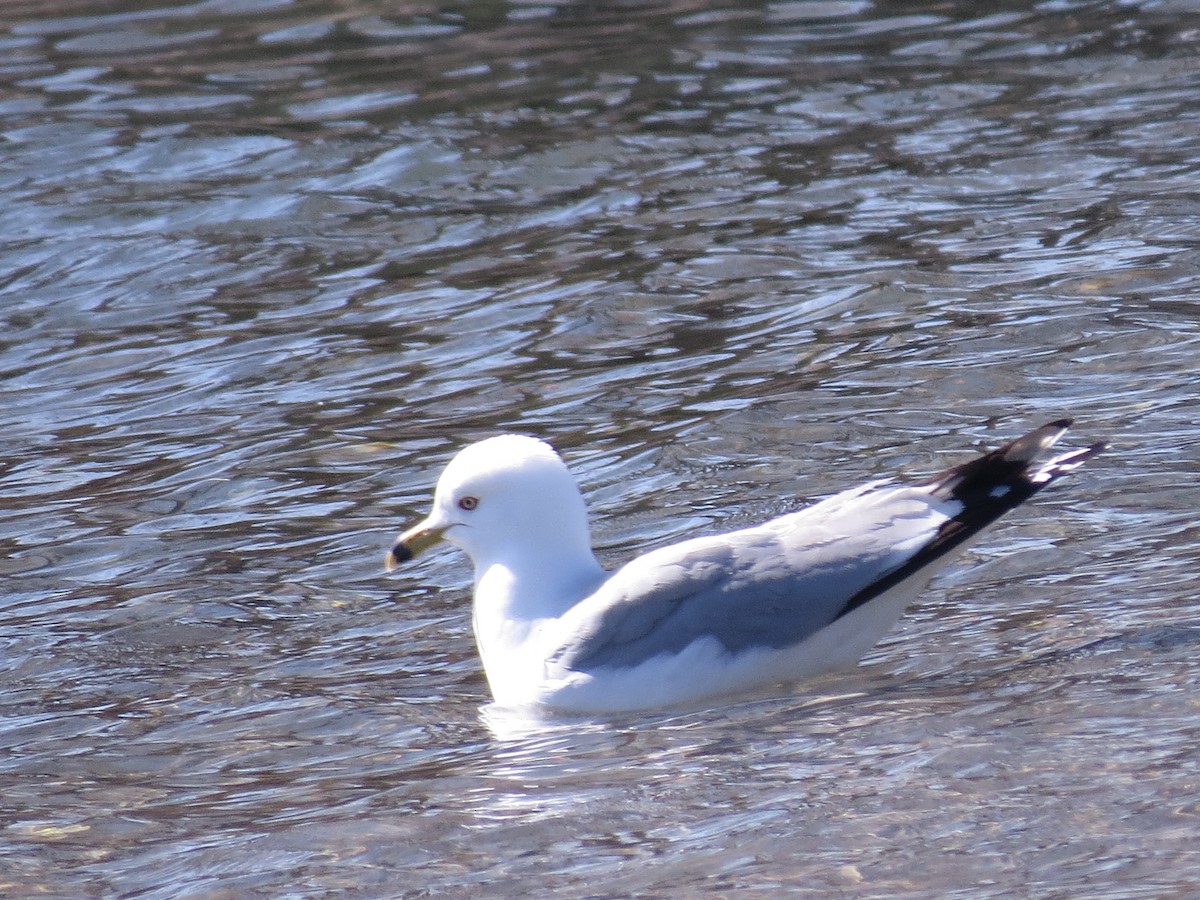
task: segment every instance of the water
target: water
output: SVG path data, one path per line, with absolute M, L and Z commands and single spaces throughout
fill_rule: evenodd
M 778 893 L 851 896 L 1159 896 L 1194 894 L 1200 883 L 1195 575 L 1200 202 L 1200 33 L 1189 3 L 879 4 L 864 2 L 370 5 L 276 0 L 6 3 L 0 51 L 0 564 L 5 586 L 0 624 L 0 894 L 165 897 Z M 944 576 L 858 671 L 768 698 L 705 709 L 513 731 L 491 710 L 470 636 L 466 561 L 448 552 L 388 579 L 381 558 L 398 528 L 422 514 L 436 473 L 457 446 L 502 429 L 551 438 L 581 477 L 605 560 L 688 535 L 751 522 L 886 472 L 925 473 L 1065 413 L 1077 417 L 1076 441 L 1110 438 L 1114 450 L 1004 524 Z

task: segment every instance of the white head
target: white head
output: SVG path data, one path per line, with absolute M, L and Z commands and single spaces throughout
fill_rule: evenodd
M 547 444 L 530 436 L 502 435 L 468 445 L 451 460 L 437 482 L 432 510 L 426 519 L 400 536 L 389 555 L 389 567 L 406 561 L 443 539 L 463 549 L 474 562 L 477 582 L 487 568 L 498 563 L 536 577 L 539 560 L 552 565 L 594 559 L 590 546 L 586 508 L 576 484 L 559 455 Z

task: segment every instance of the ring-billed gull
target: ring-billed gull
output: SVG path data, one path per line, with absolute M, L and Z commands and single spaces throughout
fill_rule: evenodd
M 720 535 L 699 537 L 649 552 L 610 572 L 602 568 L 592 551 L 585 503 L 564 462 L 548 444 L 528 436 L 502 435 L 471 444 L 452 459 L 437 482 L 430 516 L 399 537 L 388 556 L 389 570 L 442 540 L 462 548 L 473 561 L 475 577 L 473 627 L 490 688 L 499 706 L 542 706 L 570 712 L 592 713 L 667 707 L 751 691 L 854 665 L 884 635 L 936 571 L 985 527 L 1106 447 L 1102 443 L 1047 459 L 1043 456 L 1072 423 L 1065 418 L 1036 429 L 1009 444 L 914 486 L 876 481 L 755 526 Z

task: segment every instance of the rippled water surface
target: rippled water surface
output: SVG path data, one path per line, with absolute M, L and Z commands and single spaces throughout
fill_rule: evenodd
M 0 12 L 0 816 L 0 893 L 11 896 L 729 895 L 1164 897 L 1200 891 L 1200 622 L 1194 608 L 1200 334 L 1200 24 L 1188 2 L 530 2 L 370 3 L 347 0 L 204 0 L 194 3 L 17 0 Z M 437 472 L 457 446 L 504 429 L 552 439 L 581 478 L 605 561 L 681 537 L 758 520 L 870 477 L 925 474 L 1061 414 L 1077 417 L 1074 442 L 1108 437 L 1113 451 L 1005 522 L 943 576 L 857 672 L 715 709 L 512 729 L 491 709 L 470 634 L 468 565 L 450 551 L 386 578 L 382 554 L 401 525 L 422 514 Z

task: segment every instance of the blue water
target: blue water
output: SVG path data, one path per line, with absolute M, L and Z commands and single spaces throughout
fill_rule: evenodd
M 804 892 L 845 896 L 1187 896 L 1200 884 L 1195 576 L 1200 203 L 1200 35 L 1189 3 L 891 4 L 864 2 L 365 5 L 344 0 L 94 4 L 9 2 L 0 21 L 0 747 L 0 894 L 68 897 L 662 895 Z M 1000 526 L 943 576 L 859 670 L 753 702 L 512 732 L 491 709 L 470 633 L 468 564 L 450 551 L 388 578 L 381 563 L 395 532 L 424 513 L 437 472 L 458 446 L 501 430 L 550 438 L 581 479 L 601 556 L 610 563 L 681 537 L 753 522 L 871 477 L 929 474 L 1039 423 L 1074 415 L 1076 443 L 1108 438 L 1113 450 Z

